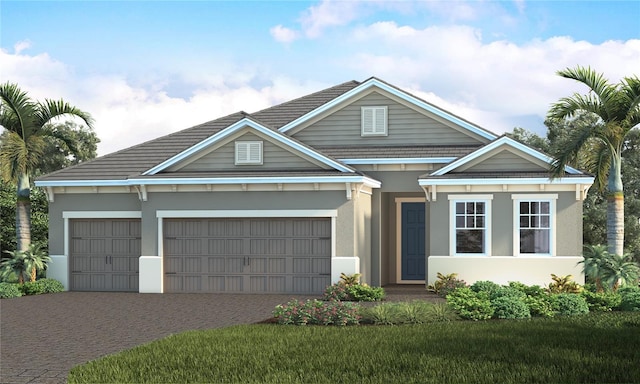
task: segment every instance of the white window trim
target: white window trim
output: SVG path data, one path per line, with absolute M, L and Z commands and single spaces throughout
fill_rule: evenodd
M 361 109 L 361 136 L 365 137 L 372 136 L 388 136 L 388 106 L 362 106 Z M 376 125 L 375 122 L 375 111 L 379 109 L 384 110 L 384 132 L 373 132 L 371 133 L 365 132 L 364 115 L 365 111 L 369 110 L 373 111 L 373 124 L 374 130 Z
M 513 254 L 517 257 L 551 257 L 556 256 L 556 218 L 557 214 L 556 209 L 556 201 L 558 198 L 558 194 L 512 194 L 513 206 Z M 549 202 L 550 206 L 550 237 L 549 241 L 550 245 L 550 253 L 520 253 L 520 211 L 519 206 L 520 202 Z
M 235 165 L 263 165 L 263 141 L 235 141 Z M 247 146 L 247 153 L 249 157 L 250 147 L 256 144 L 259 146 L 259 151 L 260 157 L 259 161 L 253 161 L 249 159 L 245 160 L 240 160 L 238 157 L 238 150 L 240 146 Z
M 450 217 L 449 218 L 449 254 L 453 256 L 474 257 L 487 257 L 491 256 L 492 244 L 491 245 L 492 231 L 491 232 L 492 224 L 492 205 L 493 195 L 449 195 L 448 198 L 450 203 L 449 208 Z M 459 202 L 485 202 L 485 231 L 484 235 L 485 253 L 456 253 L 456 222 L 455 205 Z

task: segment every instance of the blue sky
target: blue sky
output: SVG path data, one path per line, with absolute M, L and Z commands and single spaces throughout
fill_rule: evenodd
M 377 76 L 499 134 L 520 126 L 544 135 L 543 119 L 549 105 L 560 97 L 583 90 L 553 73 L 568 66 L 590 65 L 616 82 L 622 77 L 640 73 L 640 1 L 261 1 L 243 2 L 202 1 L 188 2 L 158 1 L 1 1 L 0 6 L 0 80 L 16 82 L 36 98 L 63 98 L 95 115 L 101 155 L 242 109 L 250 112 L 349 80 Z

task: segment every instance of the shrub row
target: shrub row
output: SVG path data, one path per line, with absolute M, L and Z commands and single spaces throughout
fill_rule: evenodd
M 64 286 L 58 280 L 45 278 L 31 282 L 25 282 L 24 284 L 8 283 L 0 283 L 0 298 L 2 299 L 18 297 L 25 295 L 34 295 L 50 293 L 55 293 L 64 291 Z
M 323 295 L 323 300 L 330 301 L 379 301 L 385 298 L 385 294 L 383 287 L 376 287 L 358 283 L 352 284 L 347 284 L 341 281 L 335 284 L 327 286 Z
M 279 324 L 306 325 L 337 325 L 341 326 L 358 324 L 360 317 L 358 313 L 359 309 L 358 305 L 350 302 L 332 301 L 308 300 L 304 301 L 300 300 L 293 300 L 283 305 L 278 305 L 273 312 L 273 315 Z
M 424 323 L 450 321 L 460 319 L 447 303 L 431 303 L 418 300 L 410 302 L 385 303 L 370 307 L 360 309 L 362 323 L 381 325 L 423 324 Z

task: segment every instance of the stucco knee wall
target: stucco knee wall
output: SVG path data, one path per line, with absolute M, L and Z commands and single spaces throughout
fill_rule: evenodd
M 518 281 L 528 285 L 534 285 L 547 286 L 551 281 L 551 273 L 559 276 L 572 275 L 575 281 L 584 285 L 584 276 L 578 262 L 584 259 L 580 256 L 552 257 L 522 257 L 500 256 L 489 257 L 429 256 L 428 261 L 428 284 L 433 284 L 437 279 L 437 273 L 448 274 L 457 273 L 459 278 L 471 284 L 477 281 L 488 280 L 500 284 L 507 284 L 511 281 Z

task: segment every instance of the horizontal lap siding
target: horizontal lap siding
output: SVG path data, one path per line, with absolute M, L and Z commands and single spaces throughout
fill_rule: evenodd
M 294 137 L 312 146 L 345 145 L 401 145 L 414 144 L 419 145 L 476 144 L 481 143 L 472 137 L 377 93 L 372 93 L 294 134 Z M 378 137 L 361 137 L 361 106 L 388 106 L 388 136 Z
M 165 292 L 239 292 L 262 293 L 320 293 L 329 283 L 331 248 L 331 232 L 330 219 L 290 218 L 283 219 L 267 218 L 243 219 L 168 219 L 164 220 L 165 246 Z
M 245 134 L 187 165 L 179 169 L 186 172 L 191 171 L 218 171 L 241 170 L 262 170 L 321 169 L 318 165 L 312 163 L 254 134 Z M 259 165 L 235 165 L 235 141 L 263 141 L 263 164 Z M 177 171 L 177 169 L 172 169 L 172 171 Z
M 528 160 L 509 151 L 502 151 L 486 159 L 482 160 L 477 164 L 473 165 L 467 169 L 462 168 L 457 171 L 472 172 L 503 171 L 547 171 L 548 169 L 543 167 Z

